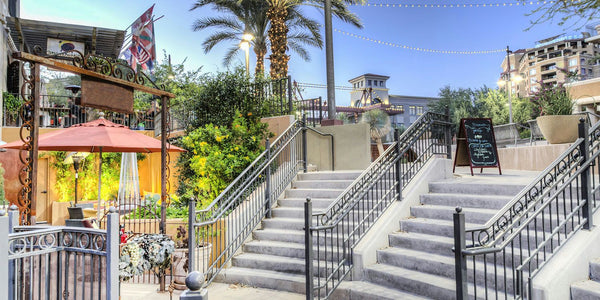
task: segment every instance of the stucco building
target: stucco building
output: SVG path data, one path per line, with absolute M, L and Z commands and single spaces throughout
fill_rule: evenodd
M 364 111 L 372 109 L 382 109 L 387 112 L 391 119 L 392 126 L 399 128 L 402 127 L 408 128 L 420 115 L 427 111 L 430 102 L 439 100 L 439 98 L 431 97 L 396 95 L 390 94 L 387 81 L 391 77 L 387 76 L 367 73 L 348 80 L 352 86 L 352 90 L 350 93 L 351 107 L 362 109 L 356 111 Z

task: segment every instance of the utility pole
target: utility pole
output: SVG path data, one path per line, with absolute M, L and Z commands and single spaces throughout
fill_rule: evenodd
M 510 59 L 510 55 L 511 51 L 509 50 L 509 46 L 506 47 L 507 69 L 507 83 L 508 93 L 509 113 L 509 124 L 512 124 L 513 122 L 512 100 L 512 89 L 511 72 Z

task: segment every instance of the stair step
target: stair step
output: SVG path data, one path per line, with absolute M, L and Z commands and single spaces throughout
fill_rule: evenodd
M 262 254 L 275 255 L 296 258 L 305 258 L 305 250 L 304 243 L 295 243 L 275 241 L 255 241 L 257 240 L 248 242 L 243 245 L 243 251 L 249 253 L 255 253 Z
M 482 195 L 488 195 L 511 196 L 517 195 L 530 181 L 524 181 L 525 184 L 499 184 L 488 181 L 484 183 L 478 182 L 468 183 L 470 182 L 459 182 L 456 180 L 446 180 L 448 181 L 433 182 L 429 184 L 429 193 L 450 193 L 459 194 Z
M 400 230 L 408 232 L 411 232 L 441 236 L 452 237 L 454 236 L 454 225 L 452 221 L 420 218 L 409 218 L 400 221 Z M 478 226 L 478 224 L 471 224 L 467 223 L 465 226 L 467 229 Z
M 302 231 L 304 228 L 304 219 L 294 218 L 265 218 L 262 222 L 264 229 L 280 229 L 295 230 Z
M 279 207 L 288 207 L 303 208 L 306 201 L 306 197 L 302 198 L 303 197 L 299 197 L 293 198 L 289 197 L 282 199 L 278 200 Z M 311 198 L 313 209 L 323 209 L 328 207 L 336 198 Z
M 322 189 L 344 189 L 348 187 L 354 180 L 301 180 L 292 182 L 292 189 L 313 189 L 317 188 Z
M 265 270 L 260 270 L 249 268 L 232 267 L 223 269 L 216 277 L 214 281 L 233 284 L 242 284 L 254 287 L 266 288 L 302 294 L 305 294 L 305 275 L 292 274 L 281 272 Z
M 303 219 L 304 217 L 304 208 L 302 207 L 277 207 L 272 210 L 272 214 L 273 218 L 298 218 Z
M 450 206 L 432 205 L 422 205 L 420 206 L 415 206 L 411 207 L 411 215 L 417 218 L 437 219 L 444 220 L 453 220 L 453 215 L 455 212 L 455 207 Z M 467 223 L 480 224 L 484 224 L 494 216 L 499 211 L 495 209 L 475 208 L 462 208 L 465 215 L 465 220 Z
M 570 288 L 571 292 L 571 299 L 582 300 L 589 300 L 600 299 L 600 283 L 595 281 L 589 280 L 585 280 L 587 281 L 576 282 L 572 284 Z
M 257 230 L 253 232 L 253 237 L 255 240 L 268 241 L 273 241 L 295 243 L 304 245 L 305 236 L 305 232 L 302 230 L 270 229 L 263 229 L 261 230 Z M 323 234 L 318 236 L 314 235 L 313 238 L 314 247 L 317 248 L 317 240 L 322 244 L 326 243 L 329 245 L 333 245 L 336 241 L 332 235 L 325 236 Z M 339 241 L 341 244 L 343 241 L 343 237 L 334 237 L 340 240 Z
M 452 251 L 454 241 L 453 238 L 449 237 L 440 236 L 425 234 L 402 232 L 396 232 L 388 235 L 391 248 L 392 247 L 396 247 L 417 250 L 427 249 L 429 253 L 439 254 L 453 257 L 455 255 Z
M 434 299 L 456 299 L 456 283 L 454 279 L 444 277 L 420 272 L 416 271 L 384 264 L 377 264 L 366 268 L 366 274 L 370 282 L 388 287 L 416 293 L 422 296 Z M 484 299 L 485 295 L 483 289 L 478 287 L 477 298 Z M 474 290 L 471 285 L 469 291 Z M 501 298 L 505 298 L 503 294 Z
M 345 281 L 340 284 L 337 291 L 334 293 L 332 298 L 337 299 L 360 300 L 400 300 L 398 299 L 407 300 L 423 300 L 427 298 L 399 291 L 399 290 L 390 288 L 365 281 Z
M 426 194 L 420 195 L 420 200 L 422 204 L 429 205 L 435 205 L 455 207 L 460 206 L 460 207 L 492 209 L 498 210 L 504 207 L 514 197 L 510 196 L 493 195 L 465 194 L 437 193 Z
M 357 178 L 362 172 L 362 170 L 358 170 L 354 171 L 345 171 L 323 172 L 318 172 L 298 173 L 298 180 L 302 181 L 307 180 L 353 180 Z
M 338 197 L 345 189 L 287 189 L 284 194 L 285 194 L 285 198 L 301 198 L 306 199 L 306 197 L 317 198 L 327 198 L 334 199 Z
M 455 261 L 454 257 L 434 254 L 427 252 L 392 247 L 383 249 L 377 251 L 378 262 L 398 267 L 453 279 L 455 278 Z M 485 270 L 483 261 L 476 261 L 476 273 L 478 285 L 483 285 L 485 279 L 489 287 L 493 287 L 498 286 L 498 290 L 504 290 L 506 284 L 506 288 L 509 292 L 513 292 L 513 277 L 511 271 L 507 270 L 506 282 L 504 279 L 504 273 L 500 272 L 495 276 L 493 272 L 494 268 L 493 264 L 488 264 L 487 273 L 487 278 L 482 270 Z M 473 282 L 473 272 L 467 272 L 468 282 Z M 472 262 L 469 260 L 468 266 L 472 267 Z

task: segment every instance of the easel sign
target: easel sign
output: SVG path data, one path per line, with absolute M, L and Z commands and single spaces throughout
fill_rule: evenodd
M 457 145 L 454 162 L 453 172 L 457 166 L 470 166 L 471 170 L 471 175 L 473 175 L 473 168 L 481 168 L 481 173 L 484 168 L 493 168 L 497 167 L 500 175 L 502 174 L 500 165 L 491 118 L 464 118 L 460 120 L 460 124 L 457 141 Z

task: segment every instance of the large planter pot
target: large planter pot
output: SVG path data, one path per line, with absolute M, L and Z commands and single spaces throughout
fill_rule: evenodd
M 186 277 L 191 270 L 188 268 L 191 266 L 187 266 L 188 272 L 184 267 L 188 262 L 188 249 L 175 249 L 172 255 L 173 273 L 173 277 L 174 285 L 175 289 L 182 290 L 186 290 L 185 281 Z M 212 249 L 212 244 L 208 244 L 208 245 L 196 248 L 195 254 L 196 260 L 195 266 L 197 267 L 194 269 L 204 274 L 205 269 L 208 267 Z
M 187 272 L 184 267 L 186 265 L 188 258 L 188 249 L 175 249 L 172 255 L 173 273 L 173 277 L 174 277 L 173 281 L 177 284 L 175 288 L 179 289 L 177 285 L 184 286 L 180 289 L 185 289 L 185 279 L 187 275 Z
M 552 144 L 573 143 L 578 137 L 578 124 L 581 117 L 580 115 L 551 115 L 549 116 L 541 116 L 536 119 L 538 126 L 548 143 Z

